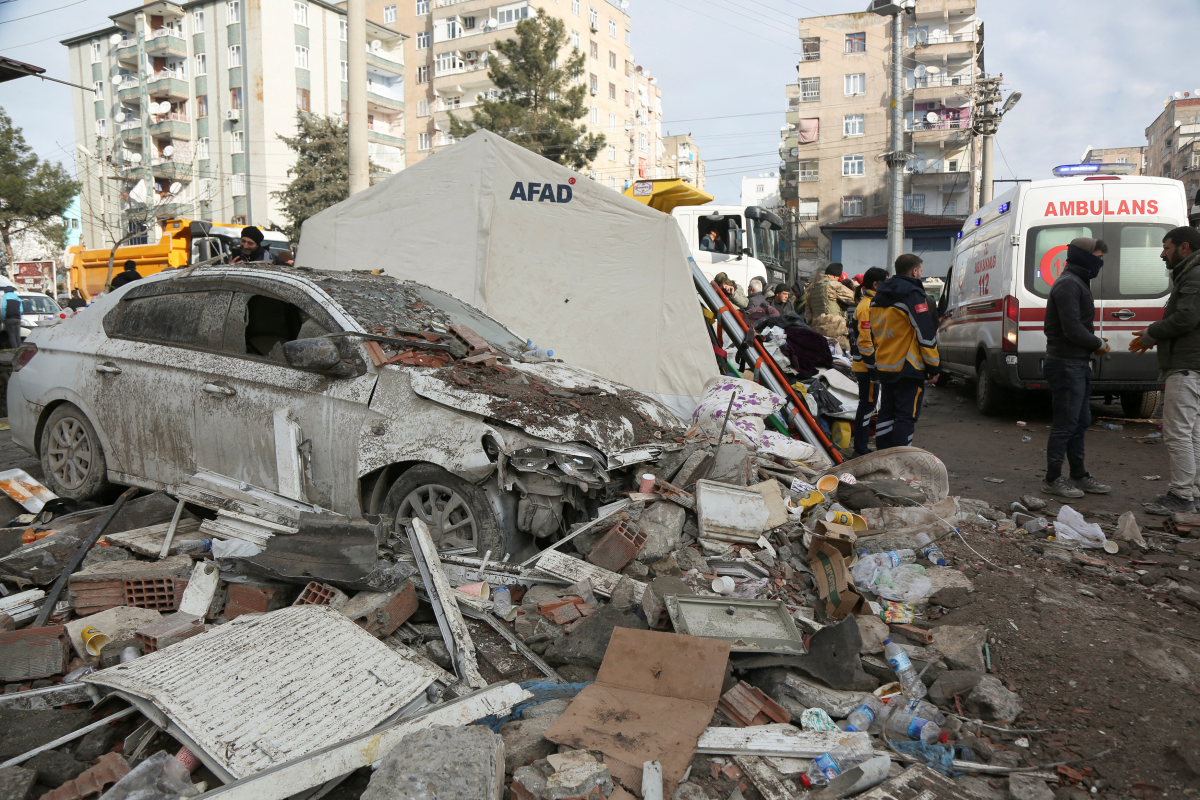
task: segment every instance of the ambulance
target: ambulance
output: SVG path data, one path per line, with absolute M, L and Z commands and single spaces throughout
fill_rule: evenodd
M 1119 401 L 1126 416 L 1143 419 L 1154 412 L 1162 396 L 1155 351 L 1138 356 L 1127 351 L 1133 333 L 1162 318 L 1169 291 L 1169 273 L 1160 257 L 1163 236 L 1175 227 L 1188 225 L 1188 207 L 1182 182 L 1171 179 L 1131 175 L 1133 164 L 1091 164 L 1057 166 L 1054 179 L 1017 184 L 967 219 L 955 242 L 939 328 L 939 347 L 943 371 L 975 381 L 977 406 L 984 415 L 995 415 L 1010 409 L 1016 393 L 1048 389 L 1042 369 L 1046 357 L 1045 316 L 1049 290 L 1064 268 L 1068 243 L 1079 236 L 1105 240 L 1109 247 L 1100 276 L 1091 283 L 1096 308 L 1095 333 L 1108 339 L 1111 352 L 1091 359 L 1093 395 Z

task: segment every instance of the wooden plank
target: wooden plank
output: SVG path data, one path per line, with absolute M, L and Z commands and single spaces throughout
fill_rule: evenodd
M 150 557 L 159 557 L 170 523 L 168 522 L 111 534 L 106 534 L 104 538 L 107 542 L 127 548 L 138 554 Z M 202 538 L 199 534 L 200 520 L 193 518 L 179 520 L 172 542 L 173 553 L 169 551 L 168 555 L 178 554 L 178 547 L 182 541 Z
M 839 731 L 819 731 L 805 732 L 788 723 L 740 728 L 710 727 L 701 735 L 697 744 L 697 752 L 704 754 L 732 755 L 780 756 L 792 758 L 815 758 L 830 751 L 844 738 L 849 735 L 867 736 L 864 734 L 849 734 Z
M 168 556 L 170 546 L 176 532 L 185 504 L 185 500 L 179 499 L 165 535 L 163 543 L 158 556 L 160 561 Z
M 604 597 L 610 597 L 617 584 L 624 576 L 602 568 L 585 561 L 567 556 L 556 551 L 543 551 L 537 563 L 537 568 L 555 577 L 566 580 L 573 584 L 585 579 L 591 580 L 594 592 Z M 639 603 L 646 588 L 646 584 L 630 579 L 634 586 L 634 600 Z
M 473 688 L 484 688 L 488 684 L 479 671 L 474 646 L 456 601 L 454 589 L 450 585 L 443 571 L 436 548 L 423 521 L 414 517 L 407 527 L 411 548 L 442 632 L 443 637 L 460 677 Z
M 407 735 L 436 725 L 463 726 L 489 715 L 507 713 L 514 706 L 534 696 L 514 683 L 502 683 L 434 708 L 422 716 L 347 740 L 208 792 L 204 797 L 225 800 L 282 800 L 381 760 Z
M 734 756 L 734 760 L 753 784 L 765 800 L 792 800 L 792 794 L 783 782 L 761 758 L 756 756 L 739 756 Z

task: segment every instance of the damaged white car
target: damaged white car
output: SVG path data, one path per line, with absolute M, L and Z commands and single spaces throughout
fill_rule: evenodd
M 355 518 L 381 514 L 424 519 L 440 546 L 519 555 L 553 540 L 634 485 L 635 464 L 657 460 L 683 426 L 664 406 L 642 394 L 560 361 L 538 360 L 526 352 L 525 341 L 475 308 L 427 286 L 367 273 L 235 266 L 164 272 L 130 284 L 57 325 L 37 329 L 15 357 L 7 399 L 12 436 L 20 446 L 41 458 L 47 485 L 62 496 L 83 500 L 101 496 L 112 482 L 174 492 L 180 487 L 211 484 L 214 476 L 239 489 L 308 503 Z

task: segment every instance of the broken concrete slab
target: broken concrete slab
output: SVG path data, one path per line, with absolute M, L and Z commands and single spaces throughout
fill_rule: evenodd
M 60 624 L 35 629 L 31 628 L 0 633 L 0 681 L 22 681 L 62 674 L 68 662 L 69 648 L 66 630 Z
M 504 788 L 505 747 L 503 739 L 486 727 L 469 725 L 464 727 L 435 726 L 406 736 L 381 760 L 360 800 L 424 800 L 435 797 L 477 798 L 481 800 L 501 800 Z
M 791 697 L 807 708 L 822 708 L 834 719 L 844 719 L 861 701 L 863 692 L 835 690 L 817 681 L 808 678 L 790 669 L 776 667 L 756 670 L 750 673 L 749 682 L 758 687 L 786 707 L 783 697 Z
M 1008 787 L 1011 800 L 1055 800 L 1055 795 L 1042 778 L 1034 776 L 1016 773 L 1009 776 Z
M 89 762 L 107 753 L 118 740 L 118 728 L 112 724 L 108 724 L 97 728 L 85 734 L 74 748 L 74 757 L 80 761 Z
M 677 533 L 674 533 L 665 526 L 643 518 L 638 524 L 645 537 L 645 542 L 634 559 L 640 563 L 648 565 L 660 560 L 679 545 L 680 537 Z M 656 505 L 663 505 L 666 503 L 660 503 Z M 682 508 L 676 507 L 682 512 Z
M 527 711 L 521 718 L 501 725 L 499 732 L 504 741 L 504 750 L 505 772 L 511 774 L 517 769 L 556 752 L 559 745 L 544 738 L 545 730 L 559 714 L 529 715 Z M 570 702 L 566 700 L 559 700 L 563 711 Z
M 514 772 L 511 789 L 514 800 L 601 800 L 613 793 L 613 783 L 608 766 L 597 761 L 589 752 L 576 750 L 562 754 L 554 754 L 531 765 L 522 767 Z
M 860 653 L 865 655 L 882 653 L 884 649 L 883 640 L 890 637 L 890 630 L 887 624 L 874 615 L 861 615 L 855 617 L 862 642 Z
M 959 695 L 960 699 L 964 699 L 972 692 L 979 682 L 987 673 L 981 670 L 977 671 L 952 670 L 941 673 L 929 689 L 929 700 L 938 706 L 954 708 L 954 695 Z
M 1005 689 L 999 679 L 990 675 L 984 675 L 966 699 L 966 707 L 969 712 L 985 720 L 998 720 L 1007 723 L 1012 723 L 1023 710 L 1018 695 Z
M 983 646 L 986 636 L 986 629 L 981 626 L 940 626 L 933 630 L 933 647 L 941 654 L 950 670 L 963 670 L 984 671 L 986 667 L 983 652 Z
M 602 606 L 589 616 L 567 637 L 551 644 L 543 655 L 544 659 L 554 667 L 569 664 L 600 669 L 615 628 L 624 628 L 647 631 L 646 623 L 632 614 L 618 610 L 610 604 Z
M 973 581 L 956 568 L 941 566 L 930 566 L 925 568 L 925 574 L 929 578 L 932 588 L 930 594 L 934 594 L 945 589 L 964 589 L 969 592 L 974 592 L 974 585 Z
M 34 786 L 38 776 L 35 770 L 19 766 L 0 769 L 0 800 L 29 800 L 33 796 Z
M 674 551 L 673 556 L 680 569 L 685 573 L 695 569 L 701 574 L 712 574 L 708 564 L 701 553 L 695 547 L 684 547 Z
M 72 620 L 66 623 L 65 627 L 76 655 L 86 660 L 93 658 L 86 650 L 81 634 L 84 627 L 95 627 L 110 638 L 110 643 L 106 645 L 105 651 L 116 647 L 119 654 L 120 648 L 136 644 L 136 631 L 161 620 L 163 615 L 157 610 L 126 606 L 118 606 L 81 619 Z
M 686 509 L 670 501 L 660 501 L 652 504 L 642 513 L 638 524 L 649 522 L 663 526 L 669 536 L 673 537 L 677 540 L 681 536 L 687 515 Z
M 76 778 L 88 769 L 90 765 L 82 763 L 72 756 L 58 750 L 49 750 L 38 754 L 26 762 L 24 766 L 36 771 L 38 780 L 42 784 L 53 787 L 57 787 Z M 1 799 L 4 793 L 0 793 Z
M 46 709 L 32 710 L 14 710 L 2 709 L 0 713 L 0 761 L 21 755 L 58 739 L 93 722 L 91 713 L 86 710 Z

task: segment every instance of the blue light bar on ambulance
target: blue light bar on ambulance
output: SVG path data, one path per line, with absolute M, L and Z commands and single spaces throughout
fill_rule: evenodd
M 1084 164 L 1057 165 L 1052 171 L 1056 177 L 1068 177 L 1078 175 L 1093 175 L 1097 174 L 1118 175 L 1131 174 L 1135 168 L 1134 164 L 1102 163 L 1088 163 Z
M 963 234 L 962 230 L 958 231 L 956 235 L 956 239 L 961 239 L 963 235 Z
M 1007 213 L 1010 209 L 1010 202 L 1005 202 L 998 207 L 998 213 L 1000 214 Z
M 981 218 L 976 218 L 974 221 L 974 226 L 979 226 L 981 223 Z

